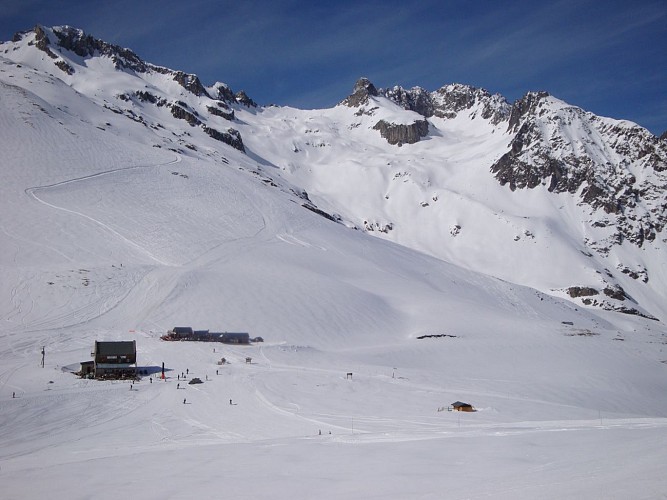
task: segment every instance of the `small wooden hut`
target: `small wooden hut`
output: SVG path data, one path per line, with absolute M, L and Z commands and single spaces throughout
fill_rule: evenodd
M 477 410 L 470 404 L 459 401 L 457 401 L 451 404 L 452 410 L 457 411 L 471 412 L 475 412 Z

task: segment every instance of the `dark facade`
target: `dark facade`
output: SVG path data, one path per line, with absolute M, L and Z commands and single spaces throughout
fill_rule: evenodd
M 208 330 L 194 330 L 190 327 L 175 327 L 166 334 L 160 338 L 163 340 L 172 341 L 187 341 L 210 342 L 218 342 L 230 344 L 250 344 L 251 340 L 249 334 L 244 332 L 211 332 Z M 260 337 L 257 341 L 263 341 Z
M 225 332 L 220 334 L 220 341 L 224 343 L 237 344 L 250 344 L 250 338 L 248 333 Z
M 136 341 L 120 341 L 116 342 L 96 341 L 94 352 L 94 378 L 136 378 L 137 374 Z

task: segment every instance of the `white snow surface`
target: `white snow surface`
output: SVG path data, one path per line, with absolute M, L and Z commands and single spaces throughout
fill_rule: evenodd
M 235 107 L 235 122 L 213 117 L 221 131 L 232 125 L 241 132 L 248 154 L 233 150 L 182 121 L 174 125 L 166 108 L 142 107 L 148 126 L 113 111 L 115 95 L 151 86 L 205 114 L 205 106 L 164 75 L 139 76 L 115 70 L 104 57 L 84 61 L 91 74 L 68 81 L 27 45 L 0 44 L 0 152 L 3 173 L 0 204 L 0 476 L 3 499 L 62 498 L 297 498 L 301 499 L 572 498 L 667 498 L 667 330 L 661 321 L 583 307 L 548 292 L 561 286 L 591 283 L 601 270 L 572 243 L 578 207 L 531 191 L 512 193 L 475 171 L 476 163 L 487 165 L 509 139 L 482 119 L 432 119 L 429 139 L 399 148 L 389 146 L 371 127 L 378 119 L 341 106 L 328 110 Z M 136 340 L 141 381 L 89 381 L 73 374 L 90 356 L 95 340 Z M 265 340 L 248 346 L 162 341 L 159 337 L 174 326 L 247 333 Z M 648 249 L 642 254 L 657 283 L 647 291 L 631 280 L 623 285 L 663 320 L 664 248 Z M 339 225 L 303 208 L 302 188 L 320 209 L 341 214 Z M 390 233 L 359 231 L 366 212 L 368 225 L 396 224 Z M 446 411 L 458 400 L 475 405 L 475 413 Z M 202 385 L 188 385 L 192 376 L 202 378 Z M 167 378 L 158 377 L 163 362 Z

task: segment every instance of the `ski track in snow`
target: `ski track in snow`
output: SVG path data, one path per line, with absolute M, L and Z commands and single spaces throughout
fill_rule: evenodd
M 47 189 L 101 177 L 123 171 L 142 169 L 153 168 L 175 164 L 181 162 L 181 158 L 178 154 L 175 160 L 161 164 L 132 166 L 108 170 L 52 184 L 27 188 L 25 192 L 38 202 L 54 209 L 73 214 L 84 218 L 102 227 L 131 246 L 139 250 L 144 254 L 157 263 L 163 265 L 168 266 L 173 265 L 158 258 L 150 252 L 133 241 L 130 240 L 106 224 L 90 216 L 80 212 L 51 204 L 43 200 L 37 196 L 37 192 Z
M 167 107 L 138 102 L 131 89 L 150 89 L 168 102 L 179 100 L 212 126 L 229 127 L 229 121 L 208 115 L 208 98 L 185 92 L 171 74 L 118 72 L 109 59 L 93 57 L 85 67 L 66 50 L 59 56 L 76 66 L 76 74 L 63 83 L 51 60 L 28 45 L 33 35 L 27 33 L 17 48 L 1 55 L 1 86 L 0 126 L 10 139 L 2 143 L 7 173 L 7 211 L 0 222 L 5 267 L 0 338 L 0 480 L 5 498 L 192 498 L 507 498 L 660 498 L 667 489 L 664 327 L 661 323 L 584 309 L 546 294 L 565 284 L 598 284 L 607 265 L 633 296 L 645 293 L 659 312 L 660 252 L 647 243 L 635 260 L 653 273 L 648 284 L 616 272 L 622 251 L 605 260 L 582 255 L 581 209 L 576 196 L 538 197 L 540 188 L 511 192 L 490 175 L 478 175 L 507 150 L 511 137 L 498 127 L 460 115 L 450 120 L 432 118 L 430 139 L 398 148 L 387 144 L 372 127 L 379 117 L 416 118 L 385 100 L 372 102 L 378 108 L 361 114 L 347 107 L 308 111 L 274 107 L 252 109 L 232 104 L 248 155 L 228 148 L 170 114 Z M 154 372 L 164 362 L 168 377 L 126 382 L 77 379 L 72 372 L 89 356 L 94 340 L 136 340 L 140 365 Z M 159 335 L 175 324 L 262 334 L 267 343 L 242 346 L 160 341 Z M 385 228 L 388 232 L 352 231 L 301 208 L 307 195 L 322 211 L 341 214 L 346 226 Z M 448 264 L 427 255 L 541 288 L 544 293 Z M 441 411 L 455 400 L 469 401 L 479 410 L 471 414 Z M 598 134 L 586 148 L 620 160 Z M 205 383 L 191 386 L 176 375 L 187 370 Z M 581 142 L 589 131 L 565 130 L 564 137 Z M 416 340 L 421 333 L 447 334 L 440 339 Z M 46 365 L 40 367 L 40 349 L 46 346 Z M 110 265 L 122 254 L 124 269 Z M 86 222 L 68 232 L 70 220 Z M 50 185 L 38 179 L 67 179 Z M 39 232 L 54 220 L 54 231 Z M 178 173 L 164 168 L 179 163 Z

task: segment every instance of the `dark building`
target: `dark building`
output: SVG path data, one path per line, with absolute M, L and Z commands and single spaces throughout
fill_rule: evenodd
M 175 327 L 160 338 L 163 340 L 170 341 L 187 341 L 210 342 L 218 342 L 230 344 L 250 344 L 251 340 L 249 334 L 245 332 L 212 332 L 208 330 L 194 330 L 190 327 Z M 264 341 L 259 336 L 257 341 Z
M 220 341 L 224 343 L 233 344 L 250 344 L 250 338 L 248 333 L 238 332 L 225 332 L 220 334 Z
M 174 327 L 169 333 L 171 333 L 182 336 L 189 336 L 193 335 L 193 331 L 192 327 Z
M 96 341 L 94 351 L 94 374 L 95 378 L 136 378 L 137 374 L 136 341 Z
M 451 406 L 454 411 L 472 412 L 476 411 L 472 405 L 470 404 L 459 401 L 454 402 Z

